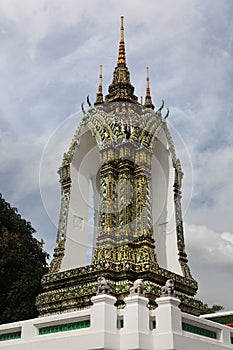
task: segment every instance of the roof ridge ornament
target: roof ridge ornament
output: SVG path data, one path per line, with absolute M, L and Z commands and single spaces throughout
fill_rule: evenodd
M 81 107 L 82 111 L 85 116 L 86 112 L 84 108 L 84 102 L 82 102 Z

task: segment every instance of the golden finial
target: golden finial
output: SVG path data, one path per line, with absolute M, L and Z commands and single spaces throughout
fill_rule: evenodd
M 150 93 L 150 86 L 149 73 L 149 69 L 150 68 L 146 67 L 146 92 L 145 103 L 144 105 L 145 107 L 154 109 L 154 105 L 153 105 Z
M 120 41 L 124 41 L 124 18 L 125 17 L 121 16 L 121 29 L 120 27 L 121 31 Z
M 126 65 L 125 51 L 124 34 L 124 18 L 125 17 L 121 16 L 121 20 L 120 37 L 119 50 L 118 61 L 118 65 Z
M 102 65 L 100 65 L 99 80 L 99 84 L 98 91 L 96 95 L 96 102 L 93 104 L 95 105 L 103 103 L 103 99 L 102 86 Z

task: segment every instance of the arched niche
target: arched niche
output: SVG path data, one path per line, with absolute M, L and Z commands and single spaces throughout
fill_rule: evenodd
M 174 193 L 173 188 L 175 176 L 175 169 L 174 169 L 172 156 L 166 134 L 163 129 L 162 129 L 154 145 L 152 160 L 152 212 L 154 236 L 156 246 L 155 250 L 159 266 L 176 273 L 182 275 L 181 267 L 178 258 L 177 236 L 175 212 Z
M 99 200 L 98 176 L 100 167 L 100 161 L 99 148 L 95 139 L 92 135 L 90 130 L 86 125 L 82 130 L 81 135 L 79 138 L 79 145 L 76 149 L 70 166 L 71 184 L 70 201 L 68 211 L 68 215 L 65 248 L 65 254 L 62 261 L 61 270 L 66 270 L 86 265 L 90 263 L 92 259 L 92 255 L 95 245 L 97 226 L 98 215 L 94 214 L 98 212 Z

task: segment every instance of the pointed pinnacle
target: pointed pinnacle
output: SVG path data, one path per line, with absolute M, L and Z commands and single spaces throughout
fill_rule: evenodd
M 119 49 L 118 60 L 118 65 L 126 65 L 125 49 L 124 34 L 124 18 L 125 17 L 121 16 L 121 20 L 120 37 Z
M 103 103 L 103 99 L 102 86 L 102 65 L 100 65 L 99 81 L 99 85 L 97 94 L 96 95 L 96 100 L 94 104 L 95 105 Z
M 149 73 L 149 69 L 150 68 L 146 67 L 146 92 L 145 103 L 144 105 L 145 107 L 154 109 L 154 106 L 152 102 L 150 91 L 150 86 Z

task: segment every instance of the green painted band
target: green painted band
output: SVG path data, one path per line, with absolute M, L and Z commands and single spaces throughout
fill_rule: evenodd
M 77 322 L 62 324 L 50 326 L 40 328 L 39 331 L 39 335 L 61 332 L 86 328 L 90 327 L 90 320 L 86 320 Z
M 0 334 L 0 341 L 4 341 L 17 339 L 21 338 L 21 331 L 17 331 L 17 332 L 6 333 Z
M 182 330 L 184 330 L 184 331 L 196 334 L 207 337 L 214 339 L 218 338 L 216 332 L 208 330 L 204 328 L 198 327 L 190 324 L 184 323 L 182 323 Z

